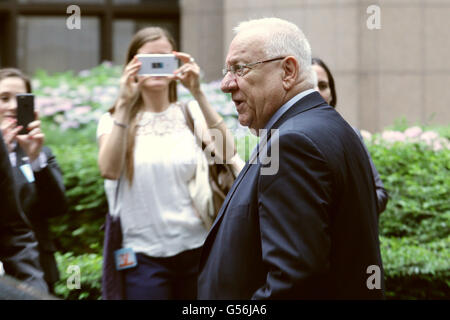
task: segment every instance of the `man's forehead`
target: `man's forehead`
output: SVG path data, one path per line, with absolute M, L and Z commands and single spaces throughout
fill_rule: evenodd
M 262 56 L 264 51 L 263 48 L 264 43 L 263 38 L 260 33 L 250 32 L 242 32 L 235 36 L 230 45 L 227 57 L 227 63 L 231 64 L 243 59 L 248 59 L 253 60 Z

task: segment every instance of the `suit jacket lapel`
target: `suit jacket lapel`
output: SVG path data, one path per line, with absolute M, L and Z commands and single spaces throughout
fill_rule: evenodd
M 210 230 L 210 233 L 220 219 L 227 207 L 229 202 L 237 187 L 248 170 L 250 166 L 248 160 L 236 179 L 227 195 L 219 212 Z

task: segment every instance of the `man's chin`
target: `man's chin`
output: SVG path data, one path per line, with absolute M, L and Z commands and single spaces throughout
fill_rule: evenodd
M 251 133 L 256 136 L 259 136 L 259 129 L 254 127 L 254 123 L 253 122 L 248 120 L 249 119 L 243 119 L 240 117 L 239 116 L 238 120 L 241 125 L 248 128 Z
M 250 127 L 251 125 L 251 121 L 246 117 L 244 117 L 240 115 L 239 114 L 238 119 L 239 123 L 243 126 L 246 127 Z

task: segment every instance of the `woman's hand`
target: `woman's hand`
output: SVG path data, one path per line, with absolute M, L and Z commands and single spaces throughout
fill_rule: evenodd
M 1 122 L 0 127 L 0 128 L 2 132 L 3 138 L 8 150 L 8 152 L 12 152 L 13 150 L 13 143 L 20 130 L 22 129 L 22 126 L 16 126 L 18 120 L 14 119 L 8 118 Z
M 183 64 L 181 67 L 174 71 L 175 76 L 174 79 L 178 80 L 194 95 L 200 91 L 200 67 L 196 64 L 194 59 L 188 54 L 174 51 L 173 53 Z
M 35 121 L 31 122 L 27 127 L 29 133 L 25 135 L 17 135 L 16 138 L 18 142 L 21 147 L 25 152 L 29 158 L 30 162 L 34 161 L 39 155 L 42 149 L 43 144 L 45 139 L 45 136 L 40 127 L 41 123 L 37 116 L 37 113 L 35 113 Z
M 142 64 L 142 62 L 138 60 L 136 55 L 126 66 L 120 79 L 119 100 L 119 106 L 131 106 L 137 99 L 139 97 L 141 84 L 148 78 L 146 77 L 142 77 L 137 75 Z

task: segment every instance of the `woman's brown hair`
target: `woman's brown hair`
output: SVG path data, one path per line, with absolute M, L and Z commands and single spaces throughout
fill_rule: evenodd
M 154 41 L 165 37 L 171 45 L 173 50 L 176 50 L 176 44 L 173 38 L 167 30 L 159 27 L 148 27 L 138 31 L 133 37 L 129 46 L 127 53 L 125 66 L 131 61 L 141 47 L 148 42 Z M 138 113 L 142 107 L 142 98 L 141 94 L 131 107 L 130 118 L 130 123 L 127 140 L 127 145 L 125 157 L 126 175 L 131 185 L 134 175 L 134 154 L 135 140 L 137 129 L 137 120 L 136 118 Z M 177 101 L 177 85 L 176 81 L 171 81 L 169 84 L 169 100 L 171 103 Z M 108 111 L 113 114 L 115 110 L 115 105 Z
M 31 82 L 30 78 L 23 73 L 19 69 L 13 68 L 2 68 L 4 69 L 0 69 L 0 81 L 4 80 L 4 79 L 12 77 L 16 77 L 21 79 L 24 81 L 27 93 L 32 93 L 32 89 Z

